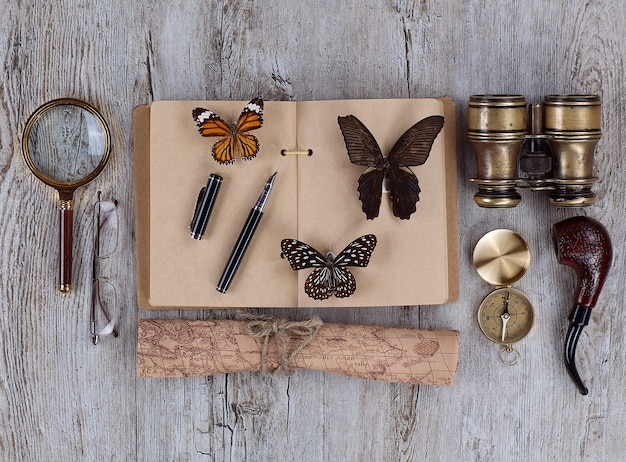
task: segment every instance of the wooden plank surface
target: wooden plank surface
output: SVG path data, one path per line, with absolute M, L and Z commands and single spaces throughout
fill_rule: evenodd
M 624 32 L 625 4 L 610 0 L 561 2 L 508 0 L 487 5 L 479 0 L 300 2 L 235 2 L 29 0 L 6 3 L 0 21 L 2 79 L 0 86 L 0 460 L 562 460 L 623 460 L 626 407 L 623 340 L 626 336 L 623 243 L 625 239 L 623 154 L 625 117 Z M 258 95 L 270 100 L 451 96 L 456 101 L 461 296 L 456 303 L 438 306 L 268 311 L 298 319 L 320 314 L 325 321 L 460 329 L 461 361 L 453 388 L 386 384 L 307 371 L 266 377 L 252 373 L 185 379 L 137 379 L 135 370 L 136 330 L 138 317 L 228 318 L 231 311 L 146 313 L 136 305 L 133 170 L 131 112 L 134 106 L 161 99 L 246 99 Z M 474 154 L 465 137 L 468 96 L 479 93 L 517 93 L 534 102 L 553 93 L 592 93 L 602 95 L 602 136 L 595 161 L 597 204 L 581 211 L 551 208 L 544 193 L 522 191 L 522 204 L 511 210 L 480 210 L 473 202 Z M 100 177 L 75 194 L 74 291 L 67 296 L 56 291 L 57 237 L 56 192 L 33 178 L 21 156 L 21 134 L 29 114 L 49 99 L 68 96 L 86 100 L 100 109 L 112 129 L 112 159 Z M 529 336 L 517 345 L 523 358 L 518 366 L 505 368 L 498 360 L 499 347 L 485 339 L 476 324 L 476 308 L 490 288 L 478 278 L 471 264 L 472 247 L 484 233 L 500 226 L 520 231 L 531 247 L 532 266 L 517 286 L 534 301 L 538 319 Z M 574 272 L 556 263 L 550 235 L 551 224 L 578 214 L 593 216 L 607 227 L 614 243 L 615 263 L 579 345 L 577 363 L 591 394 L 581 396 L 563 369 L 562 350 L 575 280 Z M 121 309 L 120 337 L 92 346 L 88 332 L 92 236 L 91 209 L 98 190 L 120 202 L 121 248 L 102 268 L 116 281 Z

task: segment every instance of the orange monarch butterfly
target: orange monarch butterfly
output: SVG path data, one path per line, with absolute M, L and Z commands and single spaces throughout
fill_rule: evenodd
M 246 132 L 262 127 L 263 121 L 263 100 L 259 98 L 254 98 L 244 108 L 236 123 L 229 125 L 215 113 L 207 109 L 201 108 L 193 108 L 192 115 L 198 127 L 199 134 L 206 137 L 218 136 L 222 137 L 213 145 L 212 156 L 219 164 L 230 164 L 235 161 L 235 157 L 238 153 L 244 161 L 252 159 L 257 155 L 260 146 L 257 137 Z
M 408 219 L 416 210 L 416 205 L 421 191 L 417 177 L 409 167 L 423 165 L 428 158 L 433 144 L 444 124 L 444 118 L 440 116 L 432 116 L 424 118 L 409 128 L 395 143 L 388 156 L 384 157 L 380 147 L 372 134 L 360 120 L 351 114 L 345 117 L 338 117 L 338 122 L 345 142 L 348 155 L 351 163 L 368 167 L 358 179 L 359 198 L 362 203 L 362 209 L 368 219 L 373 219 L 378 216 L 382 197 L 383 181 L 390 192 L 393 215 L 401 219 Z

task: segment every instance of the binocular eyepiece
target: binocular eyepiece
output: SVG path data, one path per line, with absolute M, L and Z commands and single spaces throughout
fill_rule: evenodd
M 578 207 L 592 205 L 597 199 L 591 188 L 597 178 L 592 175 L 594 151 L 601 136 L 601 97 L 594 95 L 551 95 L 545 97 L 543 103 L 528 105 L 524 96 L 516 95 L 474 95 L 469 98 L 468 115 L 468 137 L 474 148 L 476 156 L 477 177 L 469 180 L 477 184 L 479 190 L 473 198 L 480 207 L 499 208 L 515 207 L 522 200 L 517 188 L 549 191 L 549 201 L 554 205 L 564 207 Z M 520 178 L 518 171 L 525 175 Z

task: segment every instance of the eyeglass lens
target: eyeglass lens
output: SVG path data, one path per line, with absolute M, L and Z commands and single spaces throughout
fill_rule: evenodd
M 98 341 L 98 337 L 111 334 L 117 337 L 118 333 L 115 327 L 116 315 L 115 311 L 117 306 L 115 286 L 105 279 L 100 278 L 94 282 L 93 293 L 92 326 L 92 338 L 95 345 Z
M 112 334 L 117 338 L 118 334 L 115 324 L 117 313 L 116 289 L 109 279 L 100 274 L 102 261 L 112 255 L 117 248 L 119 227 L 116 201 L 99 201 L 94 206 L 94 240 L 93 283 L 91 319 L 91 331 L 93 344 L 97 344 L 100 336 Z
M 111 201 L 97 201 L 94 212 L 94 225 L 96 229 L 95 236 L 95 244 L 94 248 L 95 256 L 99 258 L 105 258 L 111 255 L 117 249 L 118 235 L 118 220 L 116 207 L 116 203 Z

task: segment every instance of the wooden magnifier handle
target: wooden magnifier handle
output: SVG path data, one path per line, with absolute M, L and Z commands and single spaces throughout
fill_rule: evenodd
M 73 235 L 73 200 L 66 200 L 62 199 L 59 204 L 59 241 L 60 245 L 59 250 L 59 291 L 66 293 L 72 291 L 71 279 L 72 281 L 72 257 Z

